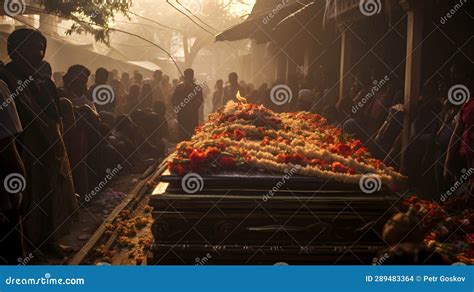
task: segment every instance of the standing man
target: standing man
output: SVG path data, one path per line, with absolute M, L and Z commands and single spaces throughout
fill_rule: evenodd
M 176 87 L 172 100 L 174 108 L 174 111 L 177 115 L 177 119 L 179 126 L 179 141 L 188 140 L 192 137 L 195 128 L 198 124 L 199 114 L 199 109 L 203 102 L 202 87 L 196 84 L 194 80 L 194 73 L 193 69 L 186 69 L 184 72 L 184 81 Z
M 153 94 L 153 103 L 157 101 L 164 101 L 163 91 L 161 85 L 161 83 L 163 79 L 163 74 L 161 70 L 157 70 L 155 71 L 154 71 L 152 84 Z
M 61 131 L 61 121 L 54 99 L 50 94 L 49 83 L 38 71 L 43 62 L 47 43 L 46 39 L 39 31 L 23 28 L 15 31 L 8 37 L 7 48 L 11 61 L 6 67 L 7 74 L 1 78 L 8 84 L 10 92 L 15 92 L 14 102 L 17 108 L 21 123 L 24 127 L 22 133 L 16 137 L 18 149 L 25 168 L 25 187 L 22 206 L 26 214 L 22 220 L 26 238 L 33 249 L 42 248 L 59 254 L 63 254 L 57 240 L 62 230 L 66 231 L 72 216 L 77 207 L 70 166 Z
M 111 75 L 107 69 L 101 67 L 96 70 L 95 77 L 95 83 L 89 89 L 88 94 L 89 98 L 93 101 L 98 112 L 105 111 L 112 113 L 114 113 L 115 109 L 117 103 L 115 93 L 110 92 L 111 87 L 105 87 L 108 83 L 109 75 Z M 106 101 L 105 103 L 101 102 L 97 103 L 97 101 L 102 101 L 104 98 Z M 102 89 L 94 90 L 100 86 L 104 87 Z M 108 97 L 111 93 L 113 96 Z
M 239 90 L 241 95 L 241 96 L 245 96 L 245 93 L 239 84 L 239 81 L 237 73 L 233 72 L 229 74 L 228 79 L 229 85 L 226 86 L 224 90 L 223 103 L 221 103 L 225 106 L 226 105 L 228 101 L 236 99 L 236 95 Z

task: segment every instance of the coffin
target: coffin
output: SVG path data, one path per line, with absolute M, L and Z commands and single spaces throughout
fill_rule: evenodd
M 371 264 L 378 250 L 388 247 L 381 238 L 383 224 L 396 212 L 395 206 L 400 197 L 383 187 L 379 192 L 369 194 L 363 193 L 358 186 L 307 177 L 292 177 L 282 185 L 280 176 L 259 174 L 206 176 L 202 177 L 202 189 L 194 193 L 185 192 L 180 178 L 165 171 L 150 200 L 154 221 L 152 228 L 154 243 L 148 258 L 148 264 L 273 264 L 277 263 L 294 264 Z

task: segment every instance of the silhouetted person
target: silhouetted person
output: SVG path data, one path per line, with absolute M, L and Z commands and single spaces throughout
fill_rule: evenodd
M 107 111 L 113 113 L 116 105 L 116 99 L 115 94 L 108 85 L 109 79 L 112 74 L 104 68 L 101 67 L 96 70 L 95 77 L 95 83 L 89 89 L 89 97 L 93 101 L 98 112 L 103 111 Z
M 134 75 L 134 83 L 140 86 L 141 88 L 143 80 L 143 75 L 141 73 L 137 72 L 135 72 Z
M 69 99 L 72 102 L 73 106 L 77 106 L 88 105 L 95 110 L 96 110 L 94 102 L 88 99 L 87 81 L 91 73 L 89 69 L 81 65 L 72 65 L 68 70 L 63 79 L 65 98 Z
M 138 109 L 139 105 L 140 92 L 140 88 L 138 84 L 134 84 L 129 88 L 129 93 L 126 99 L 125 112 L 125 113 L 129 114 L 136 109 Z
M 153 75 L 153 79 L 151 84 L 153 93 L 152 100 L 153 98 L 153 102 L 160 100 L 163 100 L 164 97 L 163 92 L 161 85 L 161 83 L 163 79 L 163 74 L 161 70 L 156 70 Z
M 140 108 L 143 109 L 151 108 L 153 104 L 153 96 L 154 92 L 153 89 L 152 84 L 151 84 L 147 82 L 143 84 L 140 95 Z
M 24 193 L 23 207 L 27 215 L 23 219 L 25 236 L 34 247 L 42 246 L 58 253 L 62 252 L 56 241 L 61 232 L 67 230 L 69 220 L 77 207 L 77 201 L 75 197 L 69 161 L 60 129 L 61 124 L 57 108 L 53 99 L 49 94 L 48 83 L 37 71 L 43 62 L 47 44 L 46 38 L 38 31 L 30 29 L 20 29 L 13 32 L 8 38 L 7 49 L 12 62 L 6 65 L 6 69 L 13 75 L 6 80 L 11 90 L 16 90 L 19 82 L 23 82 L 23 90 L 19 93 L 15 100 L 22 125 L 28 125 L 17 138 L 26 172 L 26 187 Z
M 224 92 L 223 81 L 224 80 L 220 79 L 218 80 L 217 80 L 214 88 L 215 90 L 213 96 L 213 101 L 212 99 L 213 107 L 213 111 L 215 111 L 219 108 L 223 106 L 223 104 L 222 104 Z
M 202 88 L 194 82 L 194 72 L 191 68 L 184 71 L 184 82 L 178 85 L 174 93 L 172 100 L 174 108 L 174 112 L 177 114 L 177 120 L 179 124 L 179 140 L 187 140 L 191 138 L 194 132 L 195 127 L 198 125 L 199 111 L 199 107 L 203 104 Z
M 128 89 L 130 86 L 130 77 L 129 73 L 125 72 L 123 72 L 121 76 L 121 80 L 119 81 L 121 81 L 124 88 L 128 90 Z
M 76 193 L 84 198 L 89 191 L 89 184 L 87 172 L 87 158 L 89 142 L 88 135 L 88 127 L 90 127 L 87 121 L 84 121 L 84 117 L 80 115 L 78 109 L 78 114 L 74 114 L 74 123 L 73 127 L 69 128 L 65 125 L 67 142 L 66 145 L 68 150 L 75 186 Z M 91 110 L 96 111 L 94 104 L 87 97 L 87 81 L 91 72 L 87 68 L 81 65 L 73 65 L 68 70 L 63 79 L 64 83 L 64 89 L 65 97 L 72 102 L 73 107 L 80 108 L 87 105 Z M 67 110 L 67 105 L 63 103 L 64 105 L 63 110 Z
M 223 105 L 225 105 L 228 101 L 236 99 L 236 95 L 239 90 L 241 95 L 241 96 L 245 96 L 245 93 L 239 84 L 239 81 L 237 73 L 233 72 L 231 73 L 230 73 L 228 77 L 229 85 L 226 86 L 224 90 Z

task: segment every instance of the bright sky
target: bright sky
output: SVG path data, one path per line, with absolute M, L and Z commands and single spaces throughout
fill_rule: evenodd
M 250 13 L 256 1 L 257 0 L 244 0 L 240 1 L 245 3 L 236 3 L 231 9 L 231 13 L 235 14 L 240 16 L 245 15 Z

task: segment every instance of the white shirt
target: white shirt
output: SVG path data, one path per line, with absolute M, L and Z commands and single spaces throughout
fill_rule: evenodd
M 21 132 L 23 131 L 21 124 L 17 111 L 15 103 L 6 83 L 0 79 L 0 139 L 3 139 Z

